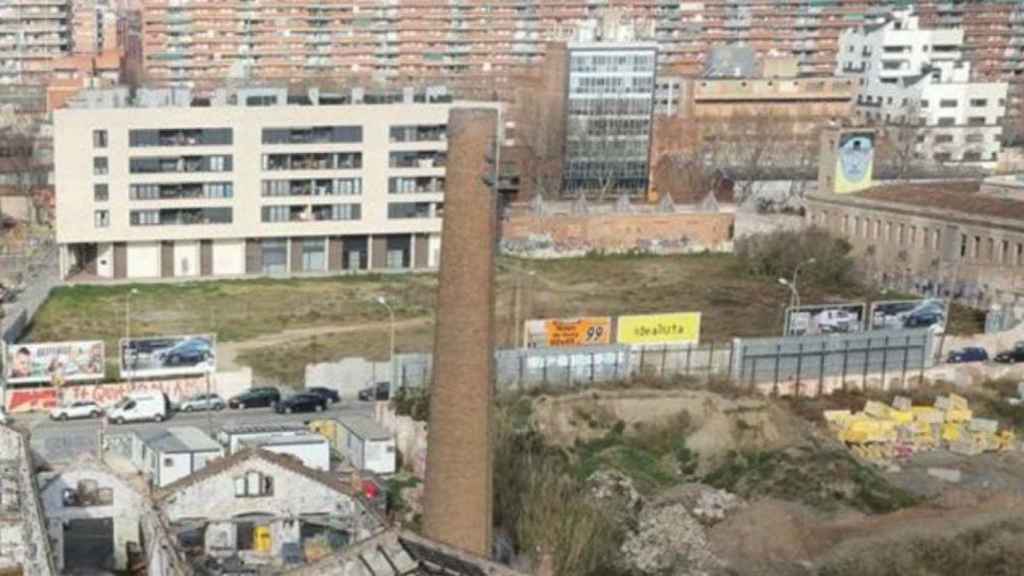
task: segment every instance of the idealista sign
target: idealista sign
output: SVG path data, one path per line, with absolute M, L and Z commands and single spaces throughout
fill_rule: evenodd
M 648 344 L 699 344 L 701 317 L 699 312 L 622 316 L 618 317 L 616 336 L 618 343 L 623 344 L 643 345 Z
M 584 317 L 572 319 L 552 319 L 528 320 L 525 324 L 525 343 L 527 348 L 560 347 L 568 347 L 609 344 L 611 340 L 612 326 L 611 317 Z

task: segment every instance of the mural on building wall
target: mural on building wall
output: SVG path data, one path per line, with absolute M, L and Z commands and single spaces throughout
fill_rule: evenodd
M 871 187 L 873 175 L 874 136 L 873 132 L 844 132 L 839 137 L 837 152 L 837 159 L 835 188 L 834 192 L 839 194 L 856 192 Z

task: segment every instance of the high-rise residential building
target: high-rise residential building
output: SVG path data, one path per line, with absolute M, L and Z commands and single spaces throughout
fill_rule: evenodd
M 900 132 L 889 128 L 890 138 L 906 140 L 914 137 L 913 152 L 917 157 L 937 162 L 997 163 L 1001 148 L 1008 87 L 1006 82 L 972 81 L 971 63 L 964 58 L 964 32 L 960 29 L 929 29 L 922 26 L 917 16 L 910 10 L 895 11 L 883 19 L 845 31 L 840 37 L 836 73 L 857 76 L 859 84 L 856 105 L 859 116 L 867 122 L 888 127 L 901 126 Z
M 667 2 L 662 0 L 323 0 L 312 4 L 289 0 L 250 0 L 227 4 L 213 0 L 142 0 L 145 34 L 145 76 L 149 81 L 197 86 L 217 84 L 230 77 L 290 79 L 320 79 L 326 70 L 338 77 L 377 78 L 401 82 L 446 83 L 453 88 L 478 90 L 476 97 L 507 94 L 520 77 L 542 61 L 548 42 L 565 38 L 579 24 L 612 9 L 624 18 L 650 21 L 659 50 L 659 68 L 668 75 L 700 76 L 710 47 L 732 44 L 749 45 L 761 59 L 772 51 L 795 57 L 800 75 L 832 75 L 840 32 L 907 4 L 907 0 L 714 0 Z M 1009 104 L 1013 110 L 1021 106 L 1016 99 L 1024 86 L 1024 3 L 1014 0 L 921 0 L 914 2 L 924 27 L 962 28 L 965 33 L 965 56 L 976 63 L 975 73 L 980 80 L 1004 79 L 1013 83 Z
M 122 45 L 123 19 L 119 16 L 116 5 L 110 0 L 72 0 L 72 7 L 71 30 L 72 36 L 71 51 L 76 54 L 94 54 L 117 49 Z
M 187 89 L 139 90 L 133 98 L 126 89 L 82 92 L 70 107 L 54 112 L 55 182 L 58 202 L 56 233 L 63 275 L 84 274 L 91 278 L 153 278 L 433 268 L 437 266 L 446 179 L 448 113 L 458 105 L 443 88 L 407 89 L 379 93 L 355 88 L 334 94 L 314 89 L 301 93 L 283 88 L 250 87 L 218 90 L 210 97 L 198 98 Z M 497 109 L 499 104 L 474 104 Z
M 70 0 L 5 0 L 0 6 L 0 84 L 43 84 L 48 78 L 51 60 L 67 54 L 71 47 L 70 19 L 71 15 Z

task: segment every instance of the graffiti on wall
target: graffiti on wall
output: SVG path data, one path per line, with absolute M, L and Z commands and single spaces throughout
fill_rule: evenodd
M 190 377 L 174 379 L 95 385 L 66 386 L 59 390 L 51 387 L 26 389 L 9 389 L 7 395 L 7 409 L 9 413 L 44 410 L 55 407 L 59 403 L 66 403 L 78 401 L 92 401 L 104 408 L 115 404 L 131 392 L 163 392 L 173 402 L 178 402 L 200 393 L 215 392 L 226 398 L 239 393 L 249 386 L 247 381 L 217 382 L 216 377 L 208 383 L 206 377 Z

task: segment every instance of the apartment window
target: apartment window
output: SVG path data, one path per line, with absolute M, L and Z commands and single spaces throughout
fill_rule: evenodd
M 251 471 L 242 476 L 235 477 L 235 497 L 263 497 L 273 495 L 273 491 L 274 485 L 272 476 L 264 474 L 255 471 Z
M 302 246 L 301 250 L 302 260 L 302 270 L 307 272 L 312 271 L 321 271 L 325 270 L 325 242 L 323 238 L 308 238 L 301 240 Z
M 941 240 L 941 232 L 939 229 L 935 229 L 933 236 L 933 250 L 939 251 Z
M 231 128 L 204 128 L 198 129 L 191 128 L 187 129 L 137 129 L 129 131 L 129 147 L 182 146 L 220 146 L 233 144 L 233 133 Z
M 108 145 L 108 134 L 106 130 L 93 130 L 93 148 L 106 148 Z
M 439 151 L 419 151 L 411 152 L 391 152 L 389 158 L 389 166 L 392 168 L 410 168 L 414 167 L 425 168 L 431 168 L 444 167 L 446 163 L 446 153 Z
M 894 242 L 894 228 L 892 222 L 886 222 L 886 240 L 891 243 Z
M 955 140 L 952 134 L 940 134 L 936 135 L 934 140 L 935 144 L 942 144 L 951 143 Z
M 130 225 L 135 226 L 169 225 L 231 224 L 233 217 L 232 209 L 227 207 L 219 207 L 215 208 L 174 208 L 143 210 L 133 210 L 129 213 Z
M 906 242 L 905 232 L 906 232 L 904 224 L 899 224 L 898 229 L 898 242 L 902 247 Z
M 961 259 L 966 258 L 968 250 L 968 238 L 965 234 L 961 234 L 961 240 L 960 253 Z
M 950 152 L 942 152 L 940 153 L 935 153 L 933 156 L 934 161 L 939 162 L 950 162 L 952 157 Z
M 987 99 L 970 99 L 970 107 L 986 107 L 988 103 Z
M 984 143 L 985 139 L 984 134 L 968 134 L 964 137 L 966 142 L 975 144 L 980 143 Z
M 986 118 L 983 116 L 971 116 L 973 117 L 968 117 L 967 122 L 969 126 L 986 126 Z
M 390 142 L 394 143 L 411 142 L 436 141 L 442 141 L 446 140 L 446 125 L 402 125 L 398 126 L 392 126 L 389 130 Z
M 986 257 L 990 262 L 994 262 L 996 257 L 995 252 L 995 241 L 993 238 L 989 238 L 987 242 L 987 246 Z
M 129 162 L 129 171 L 134 174 L 151 173 L 183 173 L 206 172 L 230 172 L 233 168 L 233 157 L 229 155 L 198 155 L 195 156 L 143 157 L 130 157 Z
M 1018 243 L 1016 246 L 1016 256 L 1015 265 L 1018 266 L 1024 265 L 1024 244 Z
M 94 157 L 93 162 L 93 174 L 98 176 L 107 175 L 109 170 L 108 165 L 108 157 Z
M 291 154 L 284 153 L 280 154 L 263 154 L 263 170 L 269 171 L 288 170 L 321 170 L 344 169 L 357 169 L 361 168 L 362 153 L 295 153 Z
M 277 274 L 287 272 L 287 241 L 283 239 L 266 239 L 261 241 L 262 268 L 262 272 L 266 274 Z
M 910 246 L 916 246 L 917 240 L 917 226 L 911 226 L 909 230 L 909 240 L 908 242 Z
M 431 212 L 432 203 L 428 202 L 399 202 L 388 204 L 388 219 L 405 219 L 428 218 L 432 217 Z
M 282 128 L 263 128 L 262 133 L 262 144 L 277 144 L 337 143 L 358 143 L 363 141 L 363 132 L 361 126 L 341 126 L 286 127 Z
M 109 191 L 108 184 L 104 183 L 100 184 L 94 184 L 94 202 L 103 202 L 108 201 L 109 197 Z
M 290 218 L 290 207 L 286 205 L 280 205 L 278 206 L 266 206 L 262 207 L 262 222 L 287 222 Z
M 959 102 L 955 99 L 941 99 L 939 104 L 940 108 L 956 108 Z
M 1009 256 L 1009 250 L 1010 250 L 1008 241 L 1004 240 L 1001 244 L 1000 259 L 1000 264 L 1006 264 Z
M 980 259 L 981 255 L 981 240 L 980 236 L 975 236 L 974 239 L 972 256 L 974 260 Z
M 109 210 L 94 210 L 94 226 L 97 228 L 105 228 L 109 227 L 110 221 L 109 214 Z
M 918 102 L 920 102 L 920 107 L 923 109 L 928 108 L 928 105 L 929 103 L 927 99 L 922 99 Z
M 954 126 L 956 122 L 955 123 L 955 118 L 949 117 L 942 117 L 937 119 L 937 126 L 943 127 L 947 127 Z
M 233 197 L 233 182 L 208 182 L 206 183 L 142 184 L 134 184 L 129 187 L 130 200 L 157 200 L 206 198 L 211 199 L 224 199 Z

